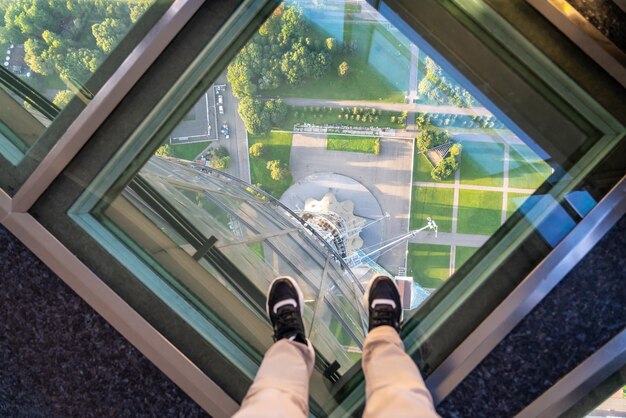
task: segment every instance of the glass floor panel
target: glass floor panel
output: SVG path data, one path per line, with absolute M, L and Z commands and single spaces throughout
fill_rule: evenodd
M 201 233 L 203 238 L 216 237 L 216 246 L 262 293 L 275 275 L 290 275 L 299 278 L 312 309 L 308 318 L 312 335 L 331 341 L 322 331 L 335 335 L 334 343 L 342 347 L 342 370 L 357 361 L 364 334 L 365 321 L 361 299 L 366 282 L 373 274 L 387 274 L 401 281 L 407 310 L 415 309 L 450 276 L 517 210 L 554 171 L 545 152 L 513 133 L 417 44 L 413 42 L 365 2 L 330 2 L 296 1 L 279 6 L 211 87 L 191 109 L 139 175 Z M 323 288 L 328 298 L 321 315 L 314 315 Z M 323 321 L 325 326 L 316 331 L 314 321 Z M 316 233 L 303 232 L 302 223 Z
M 2 108 L 0 115 L 0 153 L 16 166 L 23 157 L 72 98 L 77 97 L 86 105 L 96 92 L 88 90 L 86 83 L 152 4 L 154 0 L 111 1 L 91 0 L 52 1 L 48 2 L 28 0 L 2 0 L 0 4 L 0 50 L 4 56 L 0 70 L 0 101 Z
M 314 404 L 326 411 L 333 410 L 333 399 L 341 403 L 342 378 L 355 373 L 368 326 L 362 300 L 367 281 L 378 273 L 393 276 L 401 289 L 406 318 L 416 311 L 465 264 L 478 260 L 474 254 L 504 225 L 540 231 L 546 246 L 554 246 L 596 203 L 590 196 L 569 195 L 570 211 L 550 194 L 552 185 L 567 172 L 516 126 L 508 126 L 494 115 L 498 110 L 474 97 L 467 80 L 454 78 L 455 70 L 418 37 L 408 37 L 365 1 L 299 1 L 282 3 L 195 103 L 186 103 L 177 125 L 146 163 L 115 198 L 97 203 L 99 220 L 131 249 L 164 281 L 210 319 L 258 364 L 264 351 L 272 344 L 269 324 L 265 316 L 265 292 L 273 277 L 286 274 L 296 278 L 304 289 L 306 330 L 318 353 L 318 369 L 328 381 L 312 388 Z
M 195 202 L 207 212 L 198 216 L 192 202 L 180 212 L 196 226 L 216 222 L 204 232 L 204 237 L 221 234 L 217 246 L 264 292 L 271 278 L 281 273 L 300 278 L 311 301 L 321 296 L 325 260 L 340 256 L 348 268 L 334 288 L 324 290 L 360 308 L 364 285 L 373 274 L 389 274 L 402 282 L 406 309 L 415 309 L 451 275 L 517 210 L 554 171 L 542 150 L 513 133 L 428 54 L 417 41 L 413 42 L 365 2 L 295 1 L 279 6 L 211 87 L 190 110 L 139 176 L 151 177 L 155 166 L 161 167 L 160 182 L 175 176 L 180 183 L 195 182 L 206 194 Z M 336 315 L 349 317 L 349 325 L 331 316 L 316 316 L 315 321 L 326 321 L 324 331 L 337 334 L 337 341 L 347 340 L 348 366 L 357 360 L 363 329 L 355 330 L 356 324 L 366 322 L 339 301 L 331 302 Z M 324 255 L 291 239 L 302 234 L 301 230 L 265 238 L 269 228 L 292 230 L 295 216 L 306 222 L 333 251 Z M 228 182 L 243 196 L 239 203 L 229 204 L 230 196 L 207 188 L 220 177 L 219 171 L 241 180 Z M 276 260 L 306 260 L 317 260 L 313 269 L 284 265 Z M 290 209 L 268 212 L 258 206 Z M 342 325 L 352 329 L 345 334 L 337 331 Z M 171 192 L 163 190 L 161 195 L 171 200 Z

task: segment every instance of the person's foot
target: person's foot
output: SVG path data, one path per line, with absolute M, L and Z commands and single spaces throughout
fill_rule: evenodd
M 285 338 L 305 344 L 307 344 L 302 317 L 304 306 L 304 301 L 302 292 L 298 285 L 293 278 L 286 276 L 280 276 L 273 280 L 269 287 L 267 295 L 266 310 L 272 324 L 274 332 L 273 337 L 275 342 Z
M 399 290 L 393 280 L 386 276 L 377 276 L 369 281 L 365 294 L 365 303 L 368 309 L 369 317 L 369 331 L 379 326 L 386 325 L 392 327 L 399 332 L 402 319 L 402 308 Z

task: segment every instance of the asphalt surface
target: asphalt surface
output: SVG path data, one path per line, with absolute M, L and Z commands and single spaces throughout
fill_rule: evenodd
M 239 101 L 233 96 L 231 87 L 227 84 L 225 74 L 223 74 L 216 80 L 215 84 L 226 84 L 226 90 L 222 92 L 223 96 L 224 115 L 217 114 L 218 126 L 218 132 L 225 121 L 228 125 L 230 138 L 226 139 L 223 134 L 219 133 L 218 145 L 223 146 L 227 148 L 231 157 L 231 165 L 227 172 L 249 183 L 251 182 L 250 175 L 250 169 L 248 155 L 248 141 L 246 129 L 237 111 Z
M 312 174 L 322 172 L 332 172 L 350 177 L 365 185 L 374 196 L 384 212 L 389 213 L 389 218 L 383 222 L 382 241 L 407 233 L 409 224 L 412 159 L 413 146 L 411 141 L 400 139 L 381 139 L 381 151 L 379 155 L 362 153 L 326 150 L 326 136 L 314 135 L 294 134 L 291 151 L 290 164 L 293 177 L 295 182 Z M 398 267 L 404 267 L 406 245 L 400 245 L 382 256 L 378 261 L 392 273 L 396 275 Z

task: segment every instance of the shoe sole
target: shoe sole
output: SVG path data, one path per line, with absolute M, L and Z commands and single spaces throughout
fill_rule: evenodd
M 395 281 L 391 278 L 387 276 L 381 275 L 377 275 L 368 281 L 364 295 L 364 305 L 369 313 L 369 295 L 373 282 L 380 277 L 387 278 L 392 281 L 398 293 L 400 300 L 402 304 L 402 298 L 398 287 Z M 400 323 L 402 323 L 404 314 L 404 309 L 401 305 L 401 310 Z
M 269 296 L 270 291 L 275 282 L 279 280 L 286 279 L 292 283 L 296 290 L 298 295 L 298 300 L 300 308 L 300 314 L 303 315 L 304 309 L 304 299 L 302 291 L 296 281 L 292 277 L 288 276 L 279 276 L 274 279 L 270 284 L 267 294 Z M 269 303 L 269 297 L 266 297 L 266 313 L 269 319 L 270 316 Z

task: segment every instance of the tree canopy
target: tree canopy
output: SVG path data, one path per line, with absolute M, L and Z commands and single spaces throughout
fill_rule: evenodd
M 278 181 L 287 178 L 289 175 L 289 170 L 286 164 L 278 160 L 272 160 L 267 162 L 266 168 L 270 171 L 270 177 L 274 180 Z
M 54 104 L 60 108 L 64 108 L 71 100 L 74 96 L 74 93 L 70 90 L 60 90 L 55 96 L 53 100 L 53 104 Z
M 449 133 L 446 131 L 437 131 L 426 129 L 421 131 L 418 135 L 416 139 L 416 145 L 419 151 L 422 152 L 437 146 L 442 145 L 448 143 L 451 139 Z
M 451 177 L 455 173 L 459 166 L 457 159 L 454 156 L 450 155 L 449 156 L 441 160 L 437 166 L 431 172 L 431 177 L 435 180 L 440 181 Z
M 230 166 L 231 160 L 228 150 L 225 147 L 221 146 L 220 147 L 210 148 L 210 153 L 209 166 L 213 168 L 222 170 L 226 169 Z
M 255 99 L 250 96 L 245 96 L 240 101 L 238 109 L 239 114 L 243 121 L 247 131 L 253 134 L 260 134 L 270 132 L 272 124 L 280 124 L 284 119 L 287 113 L 286 105 L 279 99 L 271 99 L 265 102 Z
M 296 85 L 310 78 L 319 78 L 327 72 L 330 66 L 332 55 L 336 48 L 336 40 L 332 38 L 323 38 L 315 33 L 303 18 L 301 10 L 297 7 L 282 4 L 268 19 L 260 28 L 258 32 L 239 53 L 228 67 L 227 78 L 233 89 L 233 94 L 240 99 L 246 96 L 257 94 L 259 90 L 275 89 L 285 83 Z
M 442 104 L 451 104 L 460 107 L 472 107 L 474 100 L 471 94 L 454 82 L 447 80 L 442 69 L 430 57 L 426 57 L 424 62 L 425 66 L 425 75 L 418 85 L 418 91 L 421 96 L 425 97 L 432 102 Z
M 249 147 L 249 153 L 252 158 L 258 158 L 262 157 L 265 153 L 265 147 L 263 143 L 258 142 Z
M 151 4 L 152 0 L 109 1 L 101 0 L 0 0 L 0 43 L 9 44 L 24 44 L 25 60 L 32 72 L 45 76 L 58 75 L 62 78 L 85 82 L 105 58 L 121 40 L 131 26 Z

